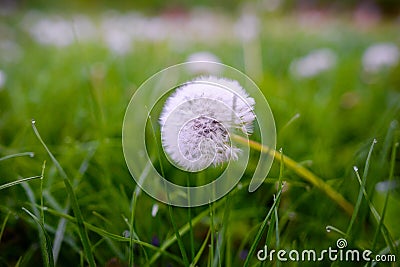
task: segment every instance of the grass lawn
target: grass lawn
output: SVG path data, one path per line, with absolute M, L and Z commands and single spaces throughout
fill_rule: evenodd
M 322 261 L 279 261 L 276 254 L 262 262 L 256 257 L 262 249 L 291 251 L 314 250 L 318 253 L 329 248 L 338 249 L 337 239 L 343 238 L 347 243 L 346 249 L 371 250 L 373 255 L 393 255 L 400 261 L 399 245 L 400 175 L 399 131 L 400 105 L 399 22 L 383 20 L 377 23 L 355 22 L 350 15 L 293 14 L 287 15 L 256 14 L 239 18 L 233 15 L 199 11 L 187 14 L 168 14 L 157 18 L 134 13 L 105 12 L 92 14 L 48 13 L 26 11 L 0 17 L 0 156 L 0 266 L 59 266 L 190 266 L 279 266 L 364 266 L 365 262 L 330 260 L 327 255 Z M 264 183 L 253 193 L 248 193 L 248 186 L 262 149 L 256 141 L 252 144 L 247 168 L 239 183 L 228 195 L 208 205 L 190 208 L 174 207 L 159 202 L 140 190 L 131 176 L 125 162 L 122 146 L 122 127 L 125 111 L 131 98 L 140 85 L 152 75 L 169 66 L 186 61 L 189 56 L 200 51 L 212 53 L 221 62 L 246 73 L 258 86 L 267 100 L 274 116 L 277 135 L 277 150 L 281 148 L 285 157 L 278 154 Z M 385 44 L 383 51 L 396 50 L 390 56 L 375 52 L 377 59 L 366 60 L 366 52 L 375 44 Z M 156 157 L 152 157 L 154 165 L 164 165 L 164 172 L 173 176 L 176 169 Z M 223 165 L 206 171 L 203 176 L 217 173 L 227 166 Z M 153 119 L 156 138 L 160 138 L 157 117 Z M 146 140 L 155 150 L 158 146 L 150 134 Z M 397 266 L 392 263 L 379 263 L 375 266 Z M 11 183 L 29 177 L 28 181 Z

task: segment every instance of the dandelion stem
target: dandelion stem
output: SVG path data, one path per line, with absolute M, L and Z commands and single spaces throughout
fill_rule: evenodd
M 306 181 L 310 183 L 319 189 L 323 192 L 338 204 L 347 214 L 351 216 L 353 212 L 353 208 L 352 204 L 347 201 L 341 194 L 334 190 L 331 186 L 326 183 L 319 177 L 289 157 L 275 150 L 268 147 L 257 142 L 252 140 L 248 140 L 243 137 L 236 135 L 231 135 L 235 140 L 242 143 L 247 144 L 252 148 L 257 150 L 263 153 L 267 153 L 273 156 L 276 161 L 280 162 L 283 160 L 284 165 L 289 169 L 293 171 L 302 178 Z

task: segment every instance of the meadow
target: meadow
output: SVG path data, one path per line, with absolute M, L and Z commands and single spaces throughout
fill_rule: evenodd
M 0 207 L 0 266 L 299 266 L 397 266 L 395 262 L 375 263 L 331 260 L 325 257 L 321 262 L 269 259 L 261 261 L 256 257 L 260 249 L 311 250 L 321 251 L 330 247 L 338 249 L 337 239 L 345 240 L 347 249 L 371 250 L 374 255 L 394 255 L 399 262 L 400 156 L 399 150 L 400 88 L 399 21 L 394 19 L 374 20 L 355 18 L 350 14 L 327 14 L 323 12 L 276 14 L 255 10 L 236 15 L 201 9 L 183 13 L 147 15 L 136 12 L 107 11 L 87 14 L 31 11 L 3 14 L 0 20 Z M 278 151 L 271 169 L 263 184 L 254 192 L 248 193 L 248 185 L 262 148 L 256 141 L 251 145 L 252 157 L 240 182 L 229 194 L 217 201 L 200 207 L 186 208 L 169 206 L 150 197 L 137 186 L 126 165 L 122 145 L 122 126 L 127 105 L 137 89 L 153 74 L 172 65 L 198 58 L 218 60 L 247 74 L 258 86 L 267 100 L 275 118 Z M 157 150 L 157 141 L 150 135 L 147 141 Z M 173 173 L 174 169 L 163 163 L 165 173 Z M 154 165 L 163 161 L 154 157 Z M 160 131 L 154 118 L 155 132 Z

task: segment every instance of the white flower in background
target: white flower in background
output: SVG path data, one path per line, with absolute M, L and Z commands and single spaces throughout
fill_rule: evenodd
M 218 74 L 221 70 L 221 66 L 220 66 L 216 64 L 190 64 L 187 66 L 190 73 L 195 74 L 210 73 L 214 74 Z M 187 61 L 190 62 L 198 61 L 207 62 L 213 62 L 220 63 L 220 59 L 217 56 L 210 52 L 204 51 L 200 51 L 202 52 L 197 52 L 192 54 L 188 56 Z
M 6 82 L 6 75 L 1 69 L 0 71 L 0 90 L 3 88 Z
M 253 13 L 247 12 L 241 16 L 234 26 L 234 30 L 239 39 L 244 42 L 249 42 L 255 39 L 259 35 L 260 29 L 260 21 L 258 17 Z
M 392 43 L 378 43 L 380 44 L 375 44 L 367 48 L 363 55 L 362 60 L 363 67 L 365 71 L 372 72 L 376 72 L 385 67 L 390 67 L 398 64 L 400 55 L 398 47 Z
M 117 13 L 110 13 L 106 14 L 102 21 L 101 28 L 102 37 L 107 47 L 113 52 L 120 55 L 123 55 L 129 52 L 132 48 L 132 43 L 134 35 L 133 29 L 141 26 L 134 23 L 136 21 L 130 16 L 123 16 Z M 132 26 L 136 24 L 136 27 Z
M 321 73 L 330 69 L 335 66 L 336 62 L 336 54 L 332 50 L 324 48 L 326 49 L 321 49 L 315 50 L 311 52 L 305 56 L 299 59 L 293 61 L 290 66 L 290 70 L 293 75 L 300 77 L 313 77 Z
M 246 92 L 237 81 L 213 77 L 200 77 L 180 87 L 167 99 L 160 117 L 162 143 L 165 151 L 172 161 L 182 168 L 189 171 L 199 171 L 207 168 L 210 164 L 217 165 L 228 161 L 237 159 L 241 150 L 230 143 L 230 132 L 238 129 L 247 134 L 251 133 L 255 116 L 253 112 L 255 101 Z
M 68 46 L 75 41 L 73 29 L 73 25 L 68 21 L 60 17 L 56 16 L 42 18 L 32 25 L 27 25 L 29 32 L 34 39 L 39 43 L 46 45 L 52 45 L 60 47 Z
M 378 192 L 383 193 L 387 193 L 389 191 L 396 189 L 399 185 L 397 181 L 395 180 L 387 180 L 380 182 L 375 185 L 375 190 Z

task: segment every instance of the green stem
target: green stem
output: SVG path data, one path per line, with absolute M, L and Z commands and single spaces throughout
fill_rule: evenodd
M 262 153 L 267 153 L 274 157 L 274 159 L 279 162 L 283 161 L 284 165 L 289 169 L 293 171 L 302 178 L 313 185 L 319 189 L 323 192 L 338 204 L 347 214 L 351 216 L 353 212 L 353 208 L 352 204 L 347 201 L 341 194 L 334 190 L 331 186 L 326 183 L 319 177 L 292 159 L 282 153 L 261 144 L 255 141 L 246 139 L 240 136 L 232 135 L 233 138 L 237 141 L 244 144 L 248 144 L 252 148 L 261 152 Z

